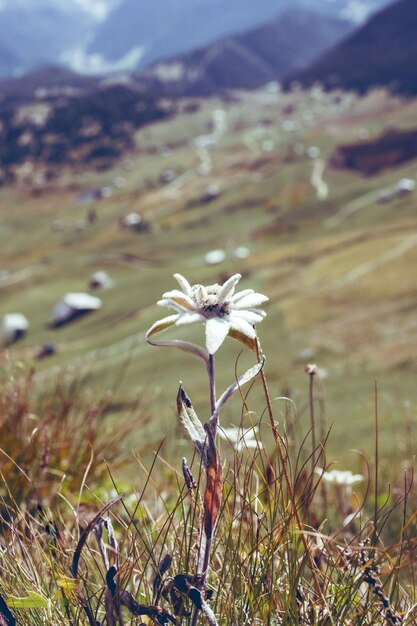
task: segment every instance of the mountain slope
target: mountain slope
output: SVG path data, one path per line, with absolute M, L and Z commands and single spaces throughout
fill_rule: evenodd
M 417 2 L 413 0 L 399 0 L 372 17 L 364 26 L 308 68 L 289 77 L 286 84 L 295 79 L 307 86 L 316 81 L 322 82 L 327 88 L 338 87 L 364 92 L 374 86 L 386 86 L 398 92 L 412 94 L 417 93 Z
M 263 24 L 289 9 L 301 7 L 308 10 L 318 11 L 325 15 L 356 22 L 365 18 L 368 13 L 385 4 L 389 0 L 335 0 L 318 3 L 312 0 L 222 0 L 135 0 L 125 0 L 110 13 L 107 19 L 98 29 L 96 35 L 88 49 L 89 53 L 96 54 L 109 61 L 117 61 L 136 49 L 142 50 L 140 63 L 142 67 L 163 59 L 204 47 L 223 37 L 245 32 Z
M 348 33 L 352 24 L 300 9 L 294 9 L 285 13 L 276 19 L 246 33 L 221 39 L 206 47 L 182 56 L 157 64 L 143 74 L 149 78 L 153 77 L 163 85 L 166 92 L 186 95 L 206 95 L 223 89 L 244 88 L 250 89 L 280 78 L 297 68 L 304 67 Z
M 249 0 L 172 0 L 126 0 L 112 12 L 97 34 L 89 49 L 93 53 L 98 53 L 109 60 L 116 60 L 127 54 L 130 50 L 138 46 L 143 48 L 142 64 L 146 64 L 205 45 L 228 33 L 243 31 L 270 18 L 281 8 L 291 4 L 290 0 L 281 0 L 278 6 L 275 0 L 260 0 L 256 4 Z

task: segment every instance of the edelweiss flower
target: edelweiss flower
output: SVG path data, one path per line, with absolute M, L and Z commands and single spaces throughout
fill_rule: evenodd
M 206 347 L 209 354 L 214 354 L 219 348 L 228 334 L 254 349 L 256 334 L 253 325 L 261 321 L 267 315 L 264 311 L 257 308 L 269 299 L 266 295 L 256 293 L 250 288 L 234 294 L 235 288 L 241 277 L 241 274 L 235 274 L 222 285 L 215 284 L 210 286 L 196 285 L 191 286 L 185 278 L 179 274 L 174 275 L 182 290 L 177 289 L 164 293 L 157 305 L 169 307 L 177 313 L 164 318 L 152 325 L 146 334 L 147 339 L 159 332 L 174 325 L 179 326 L 196 322 L 205 323 L 206 331 Z

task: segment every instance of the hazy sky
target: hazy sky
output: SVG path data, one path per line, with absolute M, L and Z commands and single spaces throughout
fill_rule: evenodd
M 56 6 L 62 8 L 66 5 L 77 5 L 99 19 L 103 19 L 108 13 L 109 9 L 117 5 L 121 0 L 0 0 L 0 8 L 8 8 L 17 7 L 24 8 L 34 6 L 45 5 Z

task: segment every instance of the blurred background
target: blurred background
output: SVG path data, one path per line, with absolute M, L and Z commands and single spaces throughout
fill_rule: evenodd
M 267 358 L 267 374 L 273 398 L 290 397 L 297 408 L 280 399 L 274 401 L 278 423 L 308 430 L 306 363 L 318 364 L 316 387 L 322 418 L 332 430 L 328 449 L 335 459 L 352 462 L 354 448 L 371 454 L 374 443 L 374 387 L 377 380 L 381 428 L 381 444 L 387 463 L 412 456 L 416 400 L 417 298 L 417 2 L 408 0 L 150 0 L 0 0 L 0 305 L 3 372 L 33 370 L 35 393 L 48 393 L 58 376 L 77 378 L 92 397 L 108 397 L 105 414 L 117 425 L 129 421 L 135 427 L 128 446 L 145 445 L 152 451 L 165 434 L 168 457 L 178 428 L 174 407 L 179 380 L 183 381 L 203 419 L 207 417 L 205 377 L 188 355 L 149 347 L 143 339 L 148 327 L 169 312 L 155 306 L 162 293 L 176 287 L 172 273 L 183 273 L 191 283 L 213 284 L 239 271 L 242 289 L 249 287 L 268 295 L 267 318 L 257 329 Z M 218 358 L 219 388 L 223 388 L 255 358 L 230 338 Z M 225 409 L 224 425 L 240 424 L 242 404 L 239 398 Z M 265 403 L 256 384 L 247 402 L 261 422 Z M 202 327 L 166 333 L 203 341 Z

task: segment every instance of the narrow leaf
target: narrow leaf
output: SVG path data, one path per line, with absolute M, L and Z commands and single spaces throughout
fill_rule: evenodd
M 251 368 L 249 369 L 234 382 L 220 397 L 217 401 L 215 410 L 212 417 L 211 416 L 210 423 L 212 424 L 217 421 L 220 410 L 233 394 L 244 385 L 246 384 L 255 378 L 263 368 L 265 363 L 265 357 L 263 356 L 261 361 Z
M 49 604 L 49 600 L 45 598 L 41 595 L 31 590 L 26 597 L 19 597 L 11 596 L 7 599 L 7 603 L 9 607 L 14 608 L 24 609 L 41 608 L 46 608 Z
M 210 626 L 218 626 L 218 623 L 214 614 L 214 613 L 211 608 L 208 604 L 204 599 L 205 598 L 201 598 L 201 610 L 204 614 Z
M 180 385 L 177 397 L 177 409 L 180 422 L 187 432 L 197 451 L 204 461 L 207 435 L 193 407 L 190 399 L 181 385 Z
M 62 589 L 66 591 L 71 591 L 75 590 L 78 584 L 78 581 L 72 578 L 63 577 L 57 580 L 57 582 L 58 586 Z

